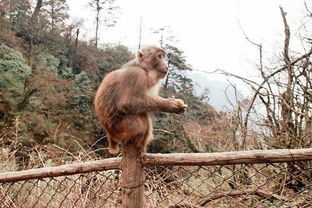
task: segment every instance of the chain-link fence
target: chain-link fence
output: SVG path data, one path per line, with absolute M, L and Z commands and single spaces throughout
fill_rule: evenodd
M 275 163 L 220 165 L 172 165 L 160 166 L 156 165 L 145 167 L 144 200 L 144 207 L 170 208 L 197 208 L 201 207 L 226 208 L 278 207 L 285 208 L 305 208 L 312 207 L 312 159 L 307 161 L 307 156 L 304 161 L 282 162 Z M 33 179 L 21 180 L 15 178 L 12 183 L 8 172 L 5 177 L 0 178 L 0 207 L 16 207 L 21 208 L 36 207 L 90 207 L 94 208 L 103 207 L 122 207 L 122 195 L 121 170 L 108 170 L 103 171 L 93 171 L 86 173 L 79 173 L 68 175 L 65 171 L 63 176 L 42 177 L 33 175 Z
M 71 207 L 101 207 L 106 208 L 117 207 L 121 200 L 119 179 L 120 171 L 112 170 L 111 171 L 95 172 L 83 174 L 79 174 L 68 176 L 53 177 L 6 183 L 2 183 L 0 187 L 0 207 L 15 208 L 27 208 L 31 207 L 35 208 L 48 207 L 60 208 Z
M 202 166 L 193 167 L 187 166 L 161 167 L 155 167 L 147 170 L 145 192 L 147 207 L 168 207 L 177 208 L 188 207 L 192 208 L 199 207 L 224 208 L 255 208 L 284 207 L 295 208 L 312 207 L 312 165 L 306 162 L 298 162 L 294 163 L 282 163 L 274 164 L 270 163 L 262 164 L 243 164 L 227 166 L 228 165 Z

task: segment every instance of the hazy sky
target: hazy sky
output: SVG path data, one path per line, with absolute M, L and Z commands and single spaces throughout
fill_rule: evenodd
M 246 76 L 255 76 L 254 66 L 257 62 L 258 52 L 256 48 L 246 41 L 245 37 L 238 23 L 238 19 L 249 38 L 258 43 L 262 43 L 264 48 L 264 59 L 268 61 L 274 60 L 281 53 L 284 37 L 282 19 L 280 13 L 279 6 L 282 6 L 287 13 L 290 28 L 296 31 L 304 19 L 305 11 L 303 1 L 298 0 L 184 0 L 116 0 L 116 2 L 121 8 L 117 25 L 113 28 L 107 28 L 101 27 L 100 34 L 100 42 L 105 43 L 121 43 L 133 49 L 137 49 L 138 45 L 140 15 L 143 19 L 142 44 L 158 44 L 159 37 L 151 33 L 151 28 L 158 28 L 162 26 L 171 26 L 172 34 L 180 41 L 176 44 L 185 52 L 188 62 L 196 69 L 208 71 L 212 71 L 218 68 L 234 73 Z M 84 20 L 84 29 L 82 33 L 88 38 L 94 37 L 94 14 L 87 9 L 87 0 L 69 0 L 70 14 L 73 21 Z M 220 77 L 210 75 L 208 77 L 220 79 Z

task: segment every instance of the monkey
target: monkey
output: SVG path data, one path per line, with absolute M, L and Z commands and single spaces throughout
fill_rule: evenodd
M 108 148 L 110 154 L 117 154 L 119 151 L 118 142 L 126 145 L 131 142 L 142 151 L 146 151 L 146 147 L 153 138 L 153 133 L 152 120 L 148 113 L 157 112 L 164 112 L 180 114 L 186 110 L 187 106 L 182 99 L 163 98 L 158 95 L 161 82 L 168 72 L 168 67 L 166 61 L 166 52 L 162 49 L 155 46 L 148 46 L 138 50 L 136 57 L 124 65 L 120 68 L 109 73 L 104 77 L 96 93 L 94 103 L 95 113 L 100 123 L 100 126 L 105 129 L 109 143 Z

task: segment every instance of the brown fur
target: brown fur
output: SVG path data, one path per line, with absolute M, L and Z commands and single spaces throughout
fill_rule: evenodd
M 152 132 L 152 121 L 148 114 L 151 112 L 161 112 L 180 113 L 185 111 L 186 106 L 182 100 L 178 99 L 165 99 L 158 96 L 155 89 L 162 78 L 164 78 L 168 70 L 165 60 L 165 52 L 161 49 L 154 46 L 150 46 L 139 50 L 136 58 L 126 64 L 121 68 L 110 73 L 105 76 L 95 96 L 95 112 L 103 128 L 106 130 L 109 143 L 109 152 L 113 154 L 118 153 L 118 142 L 125 144 L 130 142 L 134 142 L 138 148 L 143 150 L 153 137 Z

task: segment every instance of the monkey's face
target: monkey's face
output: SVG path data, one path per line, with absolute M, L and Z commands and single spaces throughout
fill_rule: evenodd
M 168 70 L 168 66 L 166 60 L 166 55 L 164 51 L 159 51 L 161 52 L 156 53 L 153 58 L 153 65 L 156 70 L 164 77 L 167 74 Z
M 161 77 L 165 77 L 168 71 L 168 68 L 166 60 L 166 55 L 165 51 L 157 47 L 153 46 L 149 46 L 139 50 L 138 52 L 137 59 L 140 63 L 141 66 L 148 71 L 151 70 L 155 71 L 155 69 L 160 76 Z

